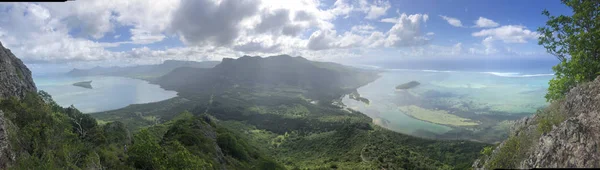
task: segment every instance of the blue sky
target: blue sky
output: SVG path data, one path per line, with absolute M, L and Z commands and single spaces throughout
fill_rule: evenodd
M 351 63 L 392 63 L 407 61 L 419 61 L 423 62 L 473 60 L 554 60 L 537 42 L 537 28 L 545 24 L 547 18 L 541 15 L 542 9 L 548 9 L 552 15 L 570 15 L 571 11 L 558 0 L 531 0 L 527 1 L 507 0 L 502 1 L 480 0 L 298 0 L 289 1 L 269 0 L 159 0 L 155 1 L 137 0 L 128 1 L 106 0 L 82 0 L 65 3 L 0 3 L 0 41 L 33 69 L 63 71 L 76 67 L 80 68 L 119 65 L 156 64 L 169 59 L 201 61 L 240 57 L 244 55 L 257 55 L 264 56 L 286 54 L 317 60 Z

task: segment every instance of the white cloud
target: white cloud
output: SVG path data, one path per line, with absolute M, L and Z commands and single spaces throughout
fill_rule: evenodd
M 159 0 L 154 1 L 140 0 L 123 1 L 117 0 L 87 0 L 60 4 L 50 3 L 12 3 L 0 4 L 0 41 L 26 62 L 32 63 L 55 62 L 81 62 L 100 63 L 104 62 L 120 64 L 115 61 L 131 64 L 155 63 L 167 59 L 198 60 L 218 60 L 224 57 L 238 57 L 245 54 L 266 56 L 280 54 L 300 55 L 310 59 L 322 60 L 347 56 L 357 57 L 370 51 L 388 48 L 425 54 L 459 54 L 471 48 L 461 43 L 447 46 L 428 45 L 435 34 L 425 29 L 428 14 L 404 14 L 396 10 L 397 16 L 386 16 L 387 11 L 391 8 L 390 2 L 386 0 L 369 1 L 365 0 L 338 0 L 331 6 L 321 0 L 298 0 L 292 1 L 270 0 Z M 487 49 L 484 42 L 490 41 L 489 52 L 494 52 L 493 43 L 510 42 L 523 43 L 532 39 L 532 34 L 538 35 L 521 26 L 481 30 L 471 36 L 487 39 L 475 48 L 484 54 Z M 155 49 L 138 45 L 162 42 L 167 37 L 179 37 L 186 47 L 166 49 Z M 373 20 L 351 23 L 355 25 L 334 25 L 336 19 L 349 17 Z M 123 44 L 136 44 L 133 49 L 115 52 L 113 47 L 118 47 Z M 130 38 L 121 42 L 98 42 L 99 39 L 105 40 L 105 36 L 114 41 L 123 38 Z M 131 33 L 131 37 L 121 37 L 123 28 Z M 374 20 L 392 24 L 371 24 Z
M 375 28 L 371 25 L 356 25 L 352 27 L 351 28 L 351 32 L 352 32 L 360 34 L 369 34 L 373 32 Z
M 479 37 L 484 37 L 496 39 L 501 40 L 506 43 L 527 43 L 527 40 L 534 40 L 538 38 L 539 34 L 535 32 L 528 30 L 526 27 L 518 25 L 507 25 L 502 27 L 480 30 L 482 31 L 472 33 L 472 36 Z
M 307 44 L 307 48 L 311 50 L 322 50 L 334 48 L 348 48 L 360 46 L 371 48 L 384 47 L 404 47 L 419 46 L 427 44 L 431 38 L 426 36 L 431 36 L 434 34 L 432 33 L 423 34 L 421 28 L 422 24 L 428 20 L 428 14 L 417 14 L 409 15 L 402 13 L 398 18 L 394 25 L 385 33 L 376 31 L 369 25 L 359 25 L 352 28 L 350 32 L 346 32 L 342 35 L 337 35 L 335 30 L 320 30 L 316 31 L 311 35 Z
M 337 46 L 335 45 L 336 39 L 336 31 L 334 30 L 316 30 L 318 31 L 313 32 L 310 37 L 307 44 L 307 48 L 313 50 L 322 50 L 332 48 Z
M 174 14 L 172 25 L 172 29 L 179 34 L 181 40 L 187 44 L 192 45 L 216 45 L 221 46 L 231 44 L 240 34 L 241 30 L 240 23 L 241 21 L 254 15 L 259 11 L 258 7 L 260 2 L 255 0 L 243 0 L 239 1 L 235 0 L 223 0 L 219 2 L 215 2 L 211 0 L 182 0 L 181 4 Z
M 421 31 L 422 24 L 428 20 L 428 14 L 419 14 L 407 15 L 403 13 L 400 16 L 397 23 L 387 32 L 388 37 L 386 39 L 386 46 L 393 46 L 397 47 L 410 46 L 417 46 L 427 44 L 430 38 L 425 37 Z
M 391 23 L 397 23 L 398 19 L 399 18 L 383 18 L 385 19 L 381 19 L 380 22 Z
M 483 17 L 479 17 L 479 19 L 475 21 L 475 27 L 485 28 L 488 27 L 495 27 L 499 26 L 499 24 L 495 22 L 494 21 Z
M 133 40 L 133 44 L 149 44 L 162 41 L 166 36 L 165 36 L 162 34 L 153 34 L 149 31 L 138 29 L 131 29 L 130 31 L 132 36 L 131 37 L 132 42 Z
M 377 1 L 376 1 L 368 7 L 368 11 L 366 17 L 365 15 L 365 19 L 369 19 L 371 20 L 376 19 L 380 17 L 385 15 L 387 11 L 391 6 L 389 2 L 387 1 L 383 1 L 379 0 Z
M 455 27 L 463 27 L 463 26 L 460 20 L 459 19 L 446 16 L 440 15 L 440 17 L 447 21 L 449 24 Z

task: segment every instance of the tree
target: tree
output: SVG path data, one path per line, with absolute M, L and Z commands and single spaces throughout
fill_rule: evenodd
M 134 142 L 130 149 L 127 151 L 129 156 L 127 161 L 135 167 L 139 169 L 160 169 L 164 164 L 165 154 L 163 149 L 158 143 L 156 139 L 149 133 L 147 129 L 143 129 L 136 134 L 134 138 Z
M 600 74 L 600 30 L 598 27 L 600 23 L 598 16 L 600 13 L 600 1 L 584 0 L 562 0 L 562 3 L 573 9 L 573 16 L 567 16 L 563 15 L 557 16 L 551 16 L 547 9 L 541 13 L 550 19 L 546 22 L 546 26 L 538 28 L 540 35 L 538 44 L 544 46 L 548 52 L 556 57 L 560 62 L 558 65 L 554 66 L 555 76 L 549 83 L 548 92 L 545 97 L 549 102 L 563 98 L 568 91 L 579 83 L 591 81 Z

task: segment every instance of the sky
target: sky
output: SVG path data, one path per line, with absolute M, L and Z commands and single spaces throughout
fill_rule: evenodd
M 537 28 L 543 26 L 548 18 L 540 14 L 545 8 L 553 15 L 571 15 L 571 10 L 556 0 L 407 0 L 183 0 L 80 0 L 61 3 L 0 3 L 0 42 L 26 63 L 34 73 L 65 71 L 75 68 L 89 68 L 97 66 L 123 66 L 145 64 L 157 64 L 168 59 L 201 61 L 240 57 L 244 55 L 265 56 L 284 54 L 303 57 L 313 60 L 358 64 L 380 64 L 420 62 L 503 61 L 517 61 L 556 60 L 537 44 Z

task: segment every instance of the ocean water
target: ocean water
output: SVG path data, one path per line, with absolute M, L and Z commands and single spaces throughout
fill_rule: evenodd
M 375 123 L 395 131 L 407 134 L 419 135 L 418 131 L 424 131 L 441 134 L 449 131 L 456 127 L 432 123 L 410 117 L 402 112 L 398 107 L 408 105 L 429 106 L 429 109 L 442 110 L 458 105 L 467 106 L 465 111 L 457 112 L 461 117 L 481 118 L 493 123 L 485 126 L 491 127 L 509 118 L 513 119 L 531 115 L 538 109 L 547 105 L 544 96 L 548 87 L 548 82 L 554 75 L 550 73 L 543 73 L 538 70 L 527 73 L 523 72 L 461 71 L 427 70 L 397 69 L 386 69 L 377 80 L 358 89 L 361 96 L 370 100 L 370 105 L 345 97 L 342 102 L 348 107 L 362 112 L 370 116 Z M 419 81 L 420 85 L 412 89 L 396 91 L 395 86 L 411 81 Z M 505 116 L 497 119 L 495 115 Z M 494 118 L 493 122 L 486 120 Z
M 157 85 L 151 84 L 146 81 L 135 79 L 121 77 L 99 76 L 81 77 L 61 76 L 53 75 L 51 76 L 34 76 L 34 81 L 39 90 L 47 91 L 59 105 L 66 107 L 73 105 L 84 113 L 90 113 L 118 109 L 133 104 L 137 104 L 153 102 L 164 100 L 177 96 L 176 91 L 168 91 L 161 88 Z M 72 85 L 73 83 L 91 80 L 93 89 L 89 89 Z

